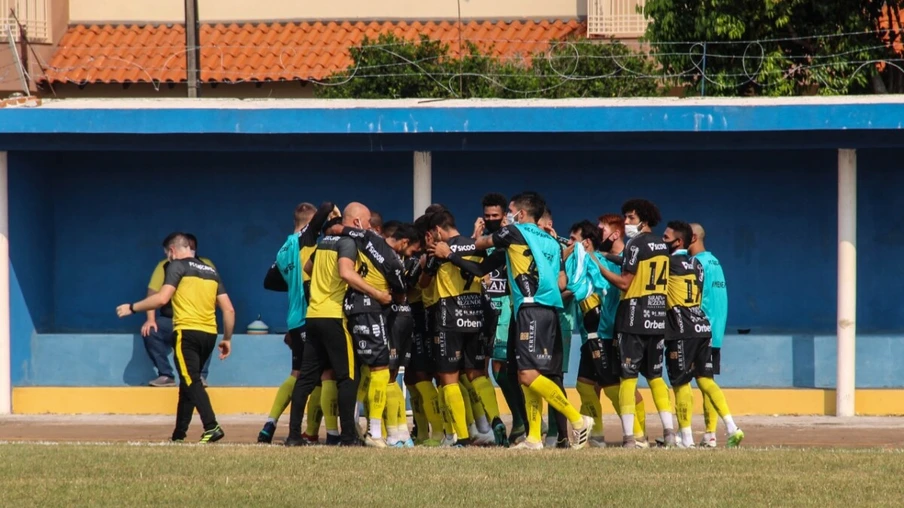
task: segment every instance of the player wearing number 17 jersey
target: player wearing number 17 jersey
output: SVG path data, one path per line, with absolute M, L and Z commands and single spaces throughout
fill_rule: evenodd
M 666 446 L 674 446 L 676 442 L 668 388 L 662 379 L 664 338 L 666 327 L 666 296 L 668 287 L 669 259 L 668 248 L 661 238 L 653 234 L 652 229 L 662 220 L 658 208 L 648 200 L 632 199 L 623 204 L 622 212 L 625 217 L 625 234 L 629 239 L 625 247 L 621 274 L 616 274 L 604 267 L 600 267 L 601 276 L 622 291 L 615 325 L 616 341 L 621 367 L 619 398 L 624 436 L 624 448 L 636 448 L 634 432 L 634 396 L 638 374 L 643 374 L 648 381 L 656 407 L 662 421 Z
M 666 337 L 668 353 L 667 367 L 670 381 L 675 391 L 680 437 L 678 447 L 694 447 L 691 425 L 693 398 L 690 382 L 694 378 L 706 398 L 710 399 L 719 415 L 723 418 L 729 434 L 729 447 L 738 446 L 745 434 L 735 425 L 723 393 L 713 379 L 711 348 L 712 327 L 701 307 L 702 294 L 705 281 L 703 265 L 696 259 L 690 257 L 686 248 L 692 238 L 692 227 L 685 222 L 673 221 L 668 224 L 663 237 L 671 252 L 667 302 L 668 310 Z

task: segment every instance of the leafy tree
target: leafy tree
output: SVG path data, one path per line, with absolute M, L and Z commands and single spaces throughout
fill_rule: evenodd
M 706 95 L 760 95 L 783 96 L 807 93 L 816 88 L 820 94 L 840 94 L 893 91 L 904 91 L 901 87 L 900 57 L 891 46 L 895 40 L 890 32 L 879 31 L 885 3 L 895 16 L 901 0 L 824 0 L 646 0 L 644 13 L 651 21 L 645 36 L 664 73 L 673 77 L 673 84 L 684 85 Z
M 469 42 L 459 58 L 450 54 L 448 45 L 421 36 L 418 41 L 408 41 L 392 35 L 381 35 L 375 40 L 365 39 L 360 47 L 351 48 L 352 63 L 347 69 L 333 74 L 315 88 L 317 97 L 336 98 L 526 98 L 609 97 L 651 96 L 659 94 L 653 62 L 645 55 L 619 43 L 578 40 L 553 41 L 547 51 L 501 59 L 489 55 Z

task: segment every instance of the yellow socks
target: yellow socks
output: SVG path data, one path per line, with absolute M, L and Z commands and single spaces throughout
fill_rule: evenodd
M 591 436 L 600 437 L 604 436 L 603 427 L 603 421 L 601 417 L 602 408 L 599 397 L 596 392 L 594 385 L 583 382 L 579 380 L 576 385 L 577 391 L 581 399 L 581 406 L 580 413 L 594 418 L 594 424 L 591 432 Z
M 370 370 L 370 380 L 367 392 L 367 399 L 369 406 L 368 412 L 369 422 L 369 429 L 371 436 L 378 439 L 383 437 L 382 427 L 384 410 L 386 407 L 386 401 L 389 378 L 389 369 Z
M 625 437 L 634 437 L 634 425 L 636 404 L 634 401 L 634 395 L 636 390 L 637 382 L 637 378 L 626 378 L 621 380 L 619 387 L 619 413 L 622 424 L 622 429 Z
M 321 405 L 324 416 L 324 423 L 328 434 L 337 435 L 339 431 L 338 418 L 338 391 L 336 381 L 332 380 L 322 380 L 321 399 Z
M 279 420 L 280 417 L 285 411 L 291 401 L 293 391 L 297 380 L 296 377 L 289 375 L 280 386 L 274 399 L 269 416 L 269 419 L 275 423 Z
M 465 375 L 461 374 L 459 378 L 459 387 L 462 393 L 464 399 L 466 415 L 466 422 L 469 427 L 474 424 L 478 415 L 483 415 L 483 406 L 480 404 L 479 399 L 470 382 Z
M 693 400 L 692 390 L 690 384 L 685 384 L 680 386 L 674 387 L 674 389 L 676 400 L 676 408 L 679 430 L 691 427 Z
M 417 392 L 420 398 L 425 417 L 428 422 L 430 427 L 430 431 L 429 435 L 431 439 L 441 440 L 443 438 L 444 426 L 444 420 L 438 391 L 431 381 L 422 381 L 415 384 L 415 390 L 410 393 Z M 423 436 L 427 435 L 425 430 Z
M 666 384 L 662 378 L 647 380 L 654 399 L 654 404 L 658 411 L 662 422 L 663 428 L 666 431 L 674 429 L 670 396 L 668 388 Z
M 542 443 L 542 438 L 541 430 L 542 426 L 542 403 L 543 399 L 541 395 L 537 393 L 530 387 L 522 385 L 522 390 L 524 394 L 527 418 L 528 422 L 528 435 L 527 440 L 533 443 Z
M 644 401 L 639 392 L 636 392 L 635 416 L 634 427 L 634 435 L 638 437 L 646 435 L 645 430 L 645 418 L 646 414 Z
M 714 434 L 717 432 L 718 422 L 718 413 L 710 398 L 704 393 L 703 396 L 703 407 L 706 430 L 706 433 L 710 434 Z
M 402 402 L 401 397 L 402 396 L 400 387 L 398 389 L 398 384 L 390 381 L 391 382 L 387 385 L 386 396 L 385 415 L 386 425 L 388 429 L 395 429 L 399 424 L 399 406 Z
M 544 376 L 540 374 L 529 387 L 549 403 L 548 404 L 564 415 L 578 429 L 583 428 L 583 420 L 580 413 L 570 403 L 565 396 L 564 392 L 552 381 Z
M 484 376 L 480 376 L 471 381 L 471 383 L 479 398 L 487 415 L 488 420 L 491 422 L 500 416 L 500 412 L 496 395 L 496 391 L 488 377 Z
M 322 403 L 322 386 L 317 386 L 310 395 L 307 404 L 307 422 L 305 433 L 310 436 L 315 437 L 319 435 L 320 425 L 323 418 Z M 338 398 L 338 391 L 337 393 L 337 400 Z
M 712 378 L 696 378 L 699 387 L 704 393 L 704 397 L 708 397 L 716 411 L 725 423 L 728 434 L 732 436 L 738 429 L 731 416 L 727 402 L 721 389 Z
M 451 420 L 451 424 L 459 440 L 467 439 L 470 437 L 466 420 L 466 406 L 461 389 L 458 383 L 447 384 L 441 387 Z
M 414 437 L 416 442 L 420 443 L 429 438 L 430 432 L 430 427 L 425 410 L 423 399 L 419 391 L 417 390 L 416 385 L 407 385 L 408 393 L 411 403 L 413 417 L 418 433 Z M 400 413 L 404 416 L 404 397 L 400 406 Z
M 452 424 L 452 418 L 442 387 L 438 387 L 437 392 L 440 410 L 440 414 L 442 415 L 443 429 L 445 435 L 451 436 L 455 433 Z

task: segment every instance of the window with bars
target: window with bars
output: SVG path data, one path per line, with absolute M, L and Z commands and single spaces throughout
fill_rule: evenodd
M 0 40 L 7 40 L 9 32 L 12 32 L 14 40 L 19 41 L 21 37 L 20 23 L 24 28 L 29 41 L 38 42 L 50 42 L 50 21 L 48 0 L 0 0 Z M 15 18 L 10 12 L 15 11 Z M 15 23 L 18 17 L 19 24 Z
M 640 37 L 645 32 L 648 22 L 642 14 L 645 0 L 588 0 L 588 36 Z

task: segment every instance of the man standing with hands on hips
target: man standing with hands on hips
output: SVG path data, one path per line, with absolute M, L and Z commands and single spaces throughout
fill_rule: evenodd
M 234 309 L 216 270 L 194 258 L 188 237 L 181 233 L 171 237 L 165 246 L 169 262 L 167 266 L 163 285 L 158 292 L 134 304 L 122 304 L 116 308 L 117 316 L 121 318 L 136 313 L 157 309 L 172 301 L 175 338 L 175 356 L 180 383 L 176 417 L 176 426 L 172 436 L 172 441 L 184 441 L 191 421 L 193 411 L 196 407 L 205 427 L 200 443 L 211 443 L 222 439 L 225 434 L 218 424 L 206 390 L 201 381 L 200 370 L 213 352 L 217 339 L 216 307 L 219 306 L 223 313 L 224 336 L 219 345 L 221 361 L 231 354 L 231 338 L 234 330 L 235 314 Z

